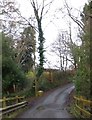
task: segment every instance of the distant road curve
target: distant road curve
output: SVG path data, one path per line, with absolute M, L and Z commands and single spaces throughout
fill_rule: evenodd
M 31 108 L 26 111 L 17 117 L 18 118 L 73 118 L 73 116 L 67 112 L 66 107 L 66 105 L 67 99 L 72 90 L 75 88 L 73 84 L 70 84 L 66 85 L 63 87 L 58 88 L 49 94 L 45 96 L 42 97 L 41 100 L 38 101 L 37 104 L 36 104 Z

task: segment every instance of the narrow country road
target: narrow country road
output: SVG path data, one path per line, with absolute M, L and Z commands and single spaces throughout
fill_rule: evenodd
M 64 87 L 58 88 L 52 92 L 48 95 L 47 96 L 43 96 L 40 101 L 36 102 L 38 103 L 36 104 L 31 108 L 27 110 L 27 111 L 23 113 L 19 116 L 17 117 L 20 118 L 73 118 L 73 116 L 72 115 L 68 113 L 67 108 L 66 110 L 67 104 L 66 106 L 67 99 L 70 93 L 74 88 L 74 85 L 73 84 L 70 84 L 66 85 Z

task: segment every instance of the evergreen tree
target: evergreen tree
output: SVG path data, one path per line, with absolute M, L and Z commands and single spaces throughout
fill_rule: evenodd
M 92 31 L 90 31 L 90 11 L 92 11 L 92 3 L 91 1 L 88 5 L 86 4 L 85 4 L 82 15 L 80 16 L 82 16 L 82 20 L 84 24 L 84 31 L 86 32 L 82 32 L 80 36 L 81 40 L 82 40 L 82 44 L 77 51 L 78 58 L 80 58 L 78 62 L 77 60 L 78 67 L 75 78 L 76 92 L 77 95 L 81 95 L 87 98 L 91 99 L 90 90 L 91 90 L 90 85 L 91 81 L 90 80 L 90 54 L 91 56 L 90 51 L 90 34 Z
M 25 83 L 24 80 L 25 82 L 25 76 L 22 71 L 18 64 L 15 62 L 15 53 L 14 53 L 12 48 L 11 45 L 11 38 L 7 37 L 3 34 L 2 35 L 2 89 L 3 93 L 11 92 L 15 92 L 16 90 L 15 91 L 16 87 L 18 91 L 19 90 L 24 88 L 23 87 Z M 14 87 L 15 85 L 15 89 Z
M 19 64 L 21 64 L 22 69 L 26 72 L 27 72 L 32 69 L 33 69 L 33 68 L 35 65 L 35 61 L 36 57 L 35 56 L 36 46 L 35 33 L 34 29 L 32 27 L 28 27 L 24 29 L 23 33 L 21 33 L 21 39 L 22 40 L 18 41 L 16 51 L 16 59 Z

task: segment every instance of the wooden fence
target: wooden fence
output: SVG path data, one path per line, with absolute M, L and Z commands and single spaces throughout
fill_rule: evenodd
M 2 105 L 0 109 L 0 116 L 3 115 L 9 114 L 8 115 L 16 110 L 20 109 L 21 108 L 26 106 L 27 105 L 27 101 L 24 100 L 24 97 L 20 97 L 16 96 L 16 97 L 9 98 L 3 97 L 3 99 L 0 99 L 0 102 Z
M 81 95 L 81 97 L 78 97 L 74 96 L 75 104 L 74 110 L 78 116 L 80 116 L 82 118 L 91 118 L 92 116 L 92 101 L 84 99 Z
M 8 106 L 16 104 L 23 101 L 24 100 L 24 96 L 22 97 L 15 96 L 17 97 L 13 97 L 9 98 L 3 97 L 3 99 L 0 99 L 0 103 L 2 103 L 2 108 L 4 108 Z

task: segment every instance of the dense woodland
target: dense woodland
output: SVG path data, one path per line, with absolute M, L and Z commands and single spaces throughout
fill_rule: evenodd
M 78 36 L 80 39 L 82 43 L 80 46 L 76 45 L 73 41 L 71 35 L 71 25 L 70 28 L 70 33 L 59 33 L 57 38 L 55 42 L 53 43 L 51 47 L 51 51 L 55 53 L 58 57 L 60 62 L 60 67 L 57 69 L 46 69 L 45 70 L 44 65 L 46 62 L 44 54 L 46 51 L 44 47 L 45 38 L 44 37 L 44 31 L 42 30 L 42 26 L 43 12 L 46 6 L 44 0 L 42 5 L 41 6 L 40 14 L 38 14 L 39 10 L 36 5 L 35 0 L 31 0 L 31 4 L 34 11 L 34 14 L 35 18 L 29 18 L 31 19 L 35 19 L 36 23 L 37 21 L 37 26 L 35 26 L 29 21 L 25 19 L 27 18 L 23 18 L 19 10 L 16 6 L 14 2 L 7 2 L 7 0 L 3 0 L 5 1 L 0 2 L 1 11 L 0 15 L 1 15 L 0 21 L 2 22 L 2 29 L 0 35 L 0 44 L 2 41 L 2 55 L 0 52 L 0 61 L 2 58 L 2 95 L 5 96 L 13 96 L 17 95 L 21 96 L 24 95 L 27 97 L 34 96 L 36 91 L 39 90 L 47 91 L 48 90 L 56 87 L 65 83 L 72 82 L 75 84 L 75 94 L 79 96 L 83 96 L 88 99 L 92 99 L 90 95 L 90 91 L 91 83 L 90 76 L 91 72 L 90 65 L 91 57 L 90 59 L 91 53 L 91 48 L 90 41 L 92 38 L 91 32 L 92 32 L 91 26 L 92 16 L 92 2 L 90 2 L 84 6 L 82 13 L 80 14 L 81 20 L 82 21 L 79 21 L 74 17 L 71 14 L 70 9 L 67 3 L 65 2 L 66 7 L 68 14 L 68 15 L 78 26 L 79 31 L 78 32 Z M 39 54 L 39 63 L 36 62 L 36 52 L 40 53 Z M 67 70 L 67 66 L 69 60 L 71 63 L 71 68 Z M 47 4 L 47 6 L 52 4 L 52 0 L 51 2 Z M 49 9 L 45 11 L 48 15 Z M 71 59 L 70 59 L 66 56 L 70 55 Z M 6 19 L 2 19 L 4 15 Z M 38 42 L 38 46 L 37 48 L 37 44 Z M 17 18 L 19 19 L 14 19 Z M 20 30 L 18 29 L 21 28 Z

